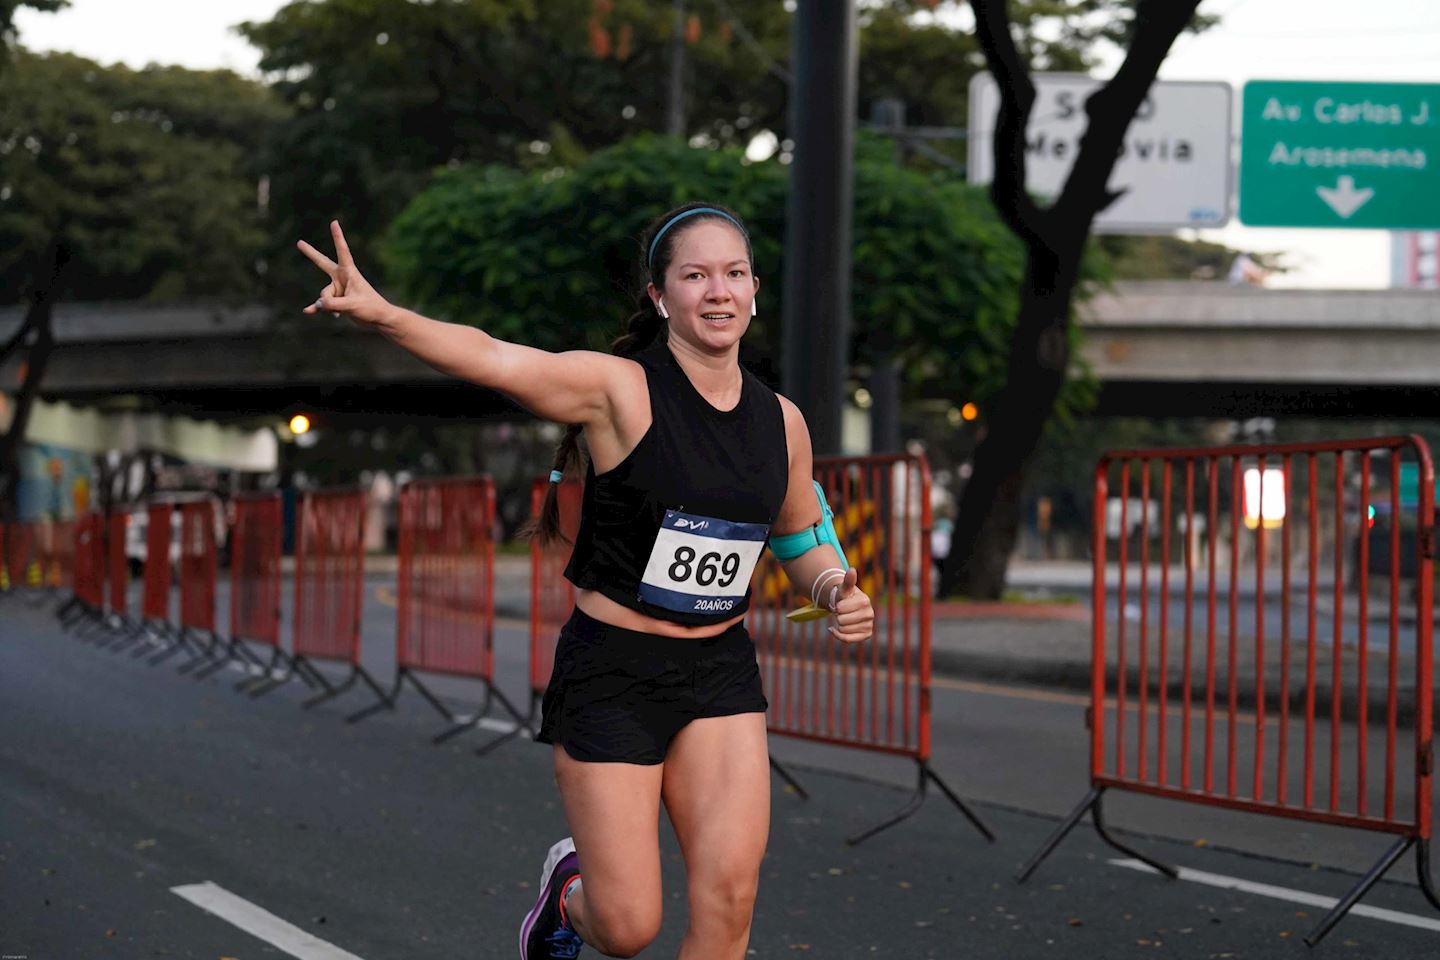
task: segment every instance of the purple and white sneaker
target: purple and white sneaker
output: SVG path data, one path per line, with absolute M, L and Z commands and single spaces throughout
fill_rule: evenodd
M 572 838 L 567 837 L 557 843 L 549 850 L 541 876 L 537 901 L 522 923 L 519 934 L 520 960 L 569 960 L 578 956 L 583 943 L 577 933 L 564 921 L 561 904 L 561 896 L 571 878 L 579 875 L 579 861 Z

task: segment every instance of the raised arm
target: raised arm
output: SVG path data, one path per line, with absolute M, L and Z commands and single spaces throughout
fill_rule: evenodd
M 843 566 L 840 556 L 830 544 L 820 544 L 782 564 L 793 587 L 835 614 L 830 632 L 844 642 L 861 642 L 873 634 L 874 613 L 870 598 L 858 587 L 858 570 L 851 568 L 838 575 Z M 785 424 L 789 461 L 789 477 L 786 496 L 772 530 L 772 535 L 794 534 L 813 526 L 821 520 L 821 511 L 813 485 L 813 457 L 808 428 L 799 409 L 785 397 L 780 397 Z
M 360 326 L 376 330 L 440 372 L 502 392 L 540 417 L 560 422 L 590 424 L 613 419 L 612 401 L 616 387 L 643 374 L 632 361 L 591 351 L 553 353 L 501 340 L 473 327 L 437 321 L 386 301 L 357 270 L 338 220 L 330 224 L 337 258 L 333 261 L 303 239 L 296 246 L 330 278 L 330 282 L 304 313 L 313 314 L 323 310 L 346 316 Z

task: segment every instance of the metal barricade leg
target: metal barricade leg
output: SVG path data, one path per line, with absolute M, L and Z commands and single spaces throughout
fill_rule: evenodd
M 191 659 L 177 668 L 178 673 L 184 674 L 205 663 L 213 662 L 218 647 L 222 646 L 222 641 L 218 634 L 212 631 L 208 631 L 209 637 L 205 644 Z M 201 631 L 190 628 L 182 628 L 182 632 L 187 632 L 193 636 L 199 636 Z M 219 662 L 224 663 L 223 659 Z
M 225 643 L 224 656 L 213 663 L 196 671 L 192 676 L 196 679 L 203 679 L 212 675 L 235 661 L 249 661 L 248 666 L 263 668 L 264 664 L 247 648 L 242 639 L 232 636 Z
M 325 701 L 333 698 L 343 693 L 355 685 L 357 680 L 361 680 L 374 691 L 377 696 L 383 698 L 385 694 L 383 689 L 375 679 L 360 665 L 352 663 L 350 673 L 338 687 L 326 683 L 326 690 L 302 703 L 302 708 L 309 709 Z
M 478 756 L 484 756 L 505 742 L 511 739 L 529 731 L 528 725 L 520 713 L 500 691 L 491 684 L 487 684 L 487 714 L 490 694 L 497 698 L 511 715 L 514 724 L 513 728 L 475 749 L 474 753 Z
M 1440 897 L 1437 892 L 1431 872 L 1430 845 L 1430 839 L 1422 839 L 1417 842 L 1417 871 L 1422 891 L 1433 907 L 1440 911 Z
M 1115 849 L 1146 864 L 1174 881 L 1179 877 L 1178 870 L 1172 866 L 1163 863 L 1128 846 L 1114 838 L 1105 827 L 1103 816 L 1103 790 L 1095 798 L 1091 809 L 1092 821 L 1097 832 L 1104 841 Z
M 391 690 L 386 694 L 382 694 L 377 702 L 346 717 L 347 723 L 355 723 L 382 710 L 393 710 L 403 682 L 408 673 L 408 668 L 400 667 L 397 671 Z M 417 683 L 417 687 L 421 690 L 422 694 L 439 708 L 438 703 L 430 696 L 429 692 Z
M 939 778 L 927 762 L 917 760 L 918 773 L 917 788 L 910 801 L 900 812 L 881 824 L 846 840 L 847 845 L 854 846 L 902 822 L 915 814 L 925 802 L 928 782 L 933 781 L 980 833 L 991 843 L 997 841 L 994 833 L 983 823 L 975 812 Z
M 283 657 L 282 652 L 277 648 L 272 648 L 271 656 L 268 663 L 260 664 L 258 670 L 248 670 L 247 675 L 233 685 L 233 689 L 238 692 L 246 687 L 269 680 L 274 678 L 274 672 L 281 662 Z
M 1130 857 L 1140 860 L 1171 879 L 1178 879 L 1178 872 L 1174 867 L 1164 864 L 1129 847 L 1115 839 L 1105 828 L 1102 809 L 1102 800 L 1105 790 L 1104 786 L 1092 786 L 1088 793 L 1021 868 L 1015 878 L 1017 883 L 1024 883 L 1043 860 L 1049 855 L 1088 812 L 1092 812 L 1092 819 L 1098 833 L 1106 843 Z
M 1316 946 L 1331 930 L 1409 848 L 1414 842 L 1413 838 L 1404 838 L 1392 846 L 1366 874 L 1329 912 L 1312 932 L 1304 937 L 1306 944 L 1312 947 Z
M 265 695 L 287 682 L 293 677 L 299 678 L 306 687 L 313 689 L 318 685 L 329 689 L 329 683 L 312 668 L 301 654 L 289 658 L 286 671 L 278 677 L 274 675 L 274 659 L 268 671 L 270 676 L 262 680 L 253 676 L 241 682 L 244 686 L 250 686 L 248 693 L 252 699 Z M 285 662 L 285 654 L 277 648 L 275 657 L 281 662 Z M 236 690 L 242 689 L 237 685 Z
M 809 801 L 810 797 L 808 793 L 798 781 L 789 772 L 789 771 L 772 756 L 769 759 L 769 764 L 772 770 L 783 779 L 790 788 L 803 800 Z

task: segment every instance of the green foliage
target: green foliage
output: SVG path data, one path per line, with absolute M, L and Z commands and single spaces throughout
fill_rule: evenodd
M 242 24 L 239 31 L 258 47 L 275 91 L 294 111 L 268 151 L 274 206 L 273 280 L 283 300 L 311 287 L 310 278 L 287 253 L 296 236 L 316 236 L 330 218 L 341 217 L 358 239 L 357 256 L 375 263 L 375 244 L 398 212 L 428 183 L 433 169 L 462 164 L 500 164 L 528 169 L 578 166 L 588 154 L 635 135 L 664 130 L 673 21 L 671 4 L 640 0 L 315 0 L 287 3 L 269 21 Z M 791 16 L 777 0 L 692 0 L 699 35 L 686 46 L 686 132 L 708 145 L 741 146 L 762 129 L 786 137 Z M 984 61 L 968 28 L 917 21 L 911 13 L 931 6 L 914 0 L 880 0 L 862 5 L 859 45 L 859 106 L 863 118 L 878 97 L 900 97 L 913 124 L 962 126 L 966 121 L 967 84 Z M 1078 44 L 1094 44 L 1097 33 L 1080 29 L 1082 17 L 1054 0 L 1017 2 L 1017 31 L 1049 52 L 1036 60 L 1051 69 L 1083 67 L 1089 48 L 1033 39 L 1067 33 Z M 1123 0 L 1104 0 L 1100 7 L 1124 10 Z M 963 157 L 963 144 L 941 147 Z
M 683 201 L 704 197 L 731 206 L 747 220 L 754 244 L 761 314 L 748 336 L 775 357 L 783 305 L 781 249 L 789 169 L 777 162 L 747 163 L 735 149 L 693 149 L 668 138 L 644 136 L 595 154 L 578 168 L 526 174 L 498 167 L 466 167 L 444 173 L 398 218 L 387 243 L 388 262 L 400 296 L 445 319 L 476 325 L 499 337 L 553 350 L 607 346 L 635 305 L 641 281 L 634 271 L 640 253 L 636 239 L 650 220 Z M 939 390 L 984 401 L 1002 384 L 1022 268 L 1021 247 L 998 221 L 981 189 L 897 166 L 887 146 L 864 138 L 856 166 L 852 293 L 855 363 L 866 363 L 882 349 L 900 361 L 911 395 Z
M 11 303 L 22 296 L 37 258 L 57 236 L 68 245 L 74 258 L 60 297 L 91 299 L 188 299 L 247 294 L 254 286 L 253 265 L 264 238 L 255 195 L 259 174 L 252 161 L 266 127 L 279 117 L 282 109 L 260 86 L 223 71 L 199 72 L 175 67 L 107 68 L 75 55 L 17 52 L 6 73 L 0 108 L 0 300 Z
M 621 331 L 622 319 L 634 311 L 643 280 L 635 273 L 640 254 L 637 239 L 650 220 L 683 201 L 697 197 L 711 198 L 735 209 L 751 228 L 763 317 L 755 326 L 762 340 L 768 335 L 764 317 L 779 316 L 780 247 L 783 240 L 784 170 L 776 163 L 746 164 L 736 150 L 693 149 L 671 139 L 647 135 L 593 155 L 576 168 L 524 173 L 501 167 L 464 167 L 443 173 L 394 223 L 386 260 L 403 296 L 446 319 L 482 327 L 494 335 L 548 349 L 603 348 Z
M 69 7 L 70 0 L 0 0 L 0 70 L 4 69 L 15 40 L 14 16 L 19 8 L 26 7 L 39 12 L 52 13 Z

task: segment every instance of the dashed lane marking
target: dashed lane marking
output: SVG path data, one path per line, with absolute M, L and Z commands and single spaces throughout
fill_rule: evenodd
M 1338 898 L 1206 872 L 1179 867 L 1179 879 L 1223 889 L 1230 889 L 1328 910 L 1338 902 Z M 1440 920 L 1357 903 L 1349 913 L 1395 924 L 1440 932 Z M 1136 859 L 1110 859 L 1109 863 L 1116 866 L 1151 873 L 1157 873 L 1152 867 Z
M 171 892 L 263 941 L 300 960 L 363 960 L 358 956 L 314 936 L 235 894 L 211 882 L 172 887 Z

